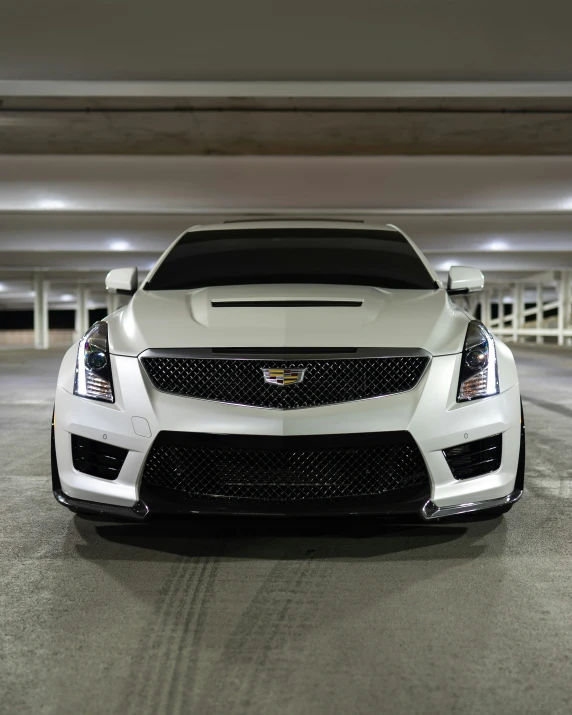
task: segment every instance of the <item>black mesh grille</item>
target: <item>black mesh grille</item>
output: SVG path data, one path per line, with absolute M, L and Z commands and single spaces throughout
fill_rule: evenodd
M 429 484 L 428 476 L 423 458 L 416 444 L 408 433 L 394 433 L 281 438 L 225 435 L 188 434 L 179 438 L 176 433 L 163 433 L 158 436 L 147 458 L 143 478 L 144 484 L 176 490 L 188 497 L 228 500 L 289 501 L 379 496 L 389 492 Z
M 340 403 L 405 392 L 416 386 L 425 371 L 429 358 L 424 356 L 291 360 L 261 359 L 215 359 L 164 357 L 143 357 L 142 363 L 154 386 L 164 392 L 208 400 L 284 410 Z M 269 384 L 265 381 L 264 369 L 304 370 L 303 381 L 286 385 Z
M 465 479 L 484 475 L 495 471 L 500 468 L 502 457 L 502 436 L 501 434 L 455 446 L 444 450 L 445 457 L 453 474 L 456 479 Z

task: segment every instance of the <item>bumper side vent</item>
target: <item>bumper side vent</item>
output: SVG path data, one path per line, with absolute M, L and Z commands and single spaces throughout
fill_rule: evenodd
M 93 476 L 110 480 L 116 479 L 124 463 L 128 450 L 105 443 L 78 436 L 73 434 L 71 438 L 73 467 L 78 471 Z
M 459 445 L 443 450 L 444 455 L 455 479 L 466 479 L 485 475 L 493 472 L 500 468 L 502 457 L 502 434 L 489 437 Z

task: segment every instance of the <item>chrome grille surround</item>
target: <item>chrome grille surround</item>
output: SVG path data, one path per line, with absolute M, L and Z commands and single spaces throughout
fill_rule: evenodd
M 200 349 L 192 350 L 147 350 L 139 356 L 144 370 L 154 388 L 164 393 L 236 405 L 284 410 L 298 409 L 338 404 L 382 397 L 410 391 L 418 385 L 430 364 L 430 355 L 424 350 L 397 349 L 384 351 L 373 349 L 329 349 L 290 350 L 277 354 L 275 349 L 240 350 L 228 348 L 223 350 Z M 304 370 L 304 380 L 294 384 L 277 386 L 264 381 L 264 370 L 277 369 Z

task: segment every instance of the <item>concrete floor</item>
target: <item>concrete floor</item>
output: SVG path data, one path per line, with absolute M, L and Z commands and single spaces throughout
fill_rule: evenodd
M 425 526 L 384 524 L 374 520 L 296 523 L 202 521 L 136 525 L 91 521 L 76 516 L 56 504 L 50 493 L 48 439 L 54 381 L 61 353 L 0 352 L 1 549 L 0 672 L 0 713 L 134 713 L 328 713 L 570 713 L 572 709 L 572 352 L 519 348 L 517 352 L 528 428 L 529 457 L 525 498 L 506 516 L 486 521 Z

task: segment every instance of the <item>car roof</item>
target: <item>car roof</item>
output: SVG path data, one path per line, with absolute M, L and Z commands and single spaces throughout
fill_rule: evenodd
M 403 234 L 397 227 L 386 224 L 365 223 L 363 220 L 349 219 L 303 218 L 272 218 L 266 219 L 254 218 L 252 219 L 240 219 L 213 224 L 203 224 L 190 227 L 186 232 L 191 232 L 215 230 L 241 230 L 251 228 L 255 229 L 268 228 L 327 228 L 338 229 L 349 228 L 357 230 L 367 230 L 392 231 Z

